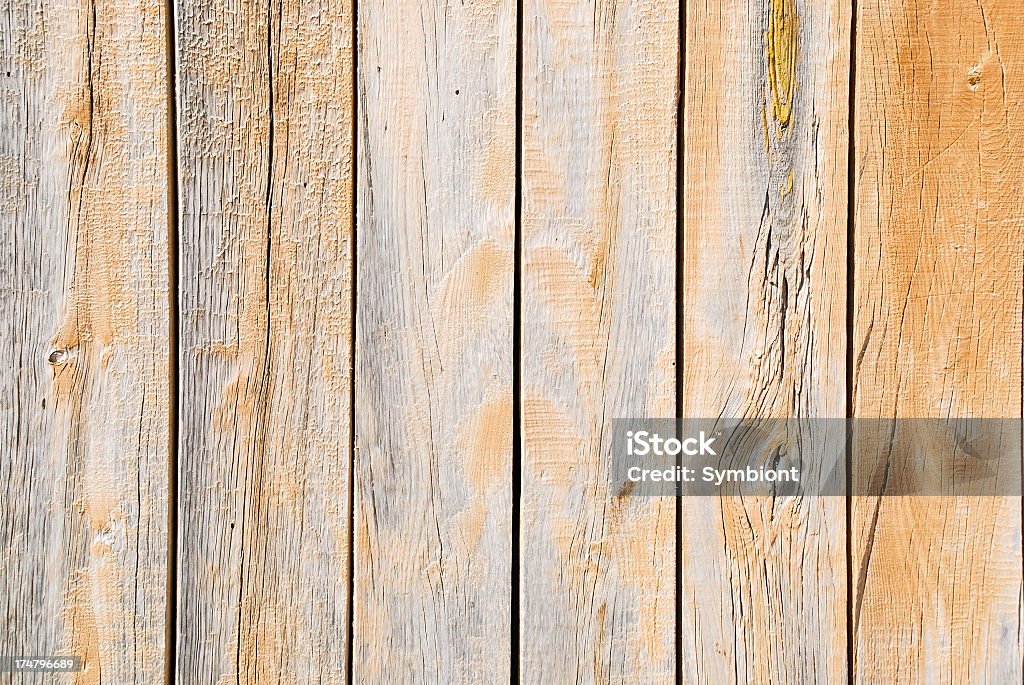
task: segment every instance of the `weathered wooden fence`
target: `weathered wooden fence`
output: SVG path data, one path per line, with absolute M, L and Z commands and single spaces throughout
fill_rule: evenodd
M 80 673 L 11 675 L 14 682 L 137 683 L 1022 683 L 1022 503 L 1020 497 L 629 498 L 611 490 L 605 473 L 616 416 L 1021 416 L 1024 264 L 1024 14 L 1014 0 L 716 0 L 294 0 L 264 1 L 4 0 L 0 15 L 0 654 L 82 656 Z

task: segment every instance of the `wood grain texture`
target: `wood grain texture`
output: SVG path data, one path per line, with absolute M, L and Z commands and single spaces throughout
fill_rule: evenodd
M 846 3 L 837 1 L 773 0 L 761 3 L 732 1 L 688 4 L 684 111 L 683 416 L 740 419 L 772 417 L 833 418 L 845 415 L 847 134 L 850 12 Z M 846 682 L 846 503 L 839 497 L 727 497 L 683 499 L 680 553 L 683 583 L 681 645 L 685 683 Z M 784 459 L 803 459 L 803 468 L 844 463 L 841 432 L 825 432 L 809 421 L 799 440 L 801 454 L 782 455 Z
M 0 5 L 0 481 L 0 654 L 81 655 L 86 670 L 61 682 L 92 683 L 162 682 L 165 669 L 169 453 L 168 126 L 166 38 L 167 18 L 164 6 L 130 0 L 28 3 L 17 0 Z M 53 675 L 24 674 L 16 682 L 53 682 Z
M 180 354 L 179 552 L 177 682 L 182 683 L 344 683 L 347 678 L 350 441 L 353 151 L 353 8 L 350 2 L 289 1 L 228 3 L 182 2 L 177 4 L 178 46 L 181 331 Z
M 861 0 L 858 12 L 856 102 L 856 259 L 853 344 L 855 359 L 855 414 L 861 417 L 1021 417 L 1022 289 L 1024 206 L 1018 183 L 1024 169 L 1020 103 L 1024 90 L 1024 19 L 1018 3 L 1006 0 L 982 0 L 976 3 L 920 3 L 896 0 Z M 852 501 L 855 675 L 863 683 L 1021 683 L 1021 504 L 1019 498 L 860 497 Z M 891 450 L 893 464 L 898 464 L 912 447 L 896 433 Z M 1019 451 L 1020 434 L 1006 436 Z M 1010 477 L 1020 479 L 1019 468 L 1010 463 Z
M 669 683 L 675 680 L 675 501 L 631 497 L 610 490 L 611 427 L 613 418 L 675 415 L 676 140 L 679 49 L 679 4 L 670 0 L 559 2 L 528 0 L 523 4 L 522 69 L 522 260 L 521 409 L 523 424 L 520 590 L 521 680 L 525 683 Z
M 356 423 L 354 570 L 354 681 L 372 683 L 507 683 L 510 671 L 512 381 L 516 7 L 510 0 L 457 3 L 411 0 L 359 3 L 358 282 L 355 415 Z

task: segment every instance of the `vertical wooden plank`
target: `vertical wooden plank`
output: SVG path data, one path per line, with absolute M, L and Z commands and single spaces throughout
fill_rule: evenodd
M 856 119 L 855 358 L 855 410 L 857 417 L 1021 417 L 1022 288 L 1024 209 L 1018 183 L 1024 169 L 1020 100 L 1024 93 L 1024 17 L 1017 2 L 1006 0 L 921 5 L 904 0 L 860 0 L 857 27 Z M 894 497 L 855 497 L 852 508 L 856 680 L 867 683 L 1018 683 L 1022 682 L 1021 569 L 1021 507 L 1019 497 Z M 909 446 L 896 437 L 891 460 L 898 463 Z
M 511 0 L 458 3 L 410 0 L 359 3 L 358 273 L 355 418 L 356 431 L 354 547 L 354 681 L 364 682 L 453 683 L 508 682 L 510 667 L 512 376 L 516 9 Z
M 684 132 L 683 415 L 694 418 L 758 419 L 767 417 L 838 418 L 845 416 L 847 181 L 850 9 L 844 1 L 776 0 L 755 3 L 731 0 L 688 4 Z M 846 682 L 846 504 L 840 497 L 728 497 L 685 499 L 681 507 L 681 560 L 684 589 L 681 625 L 684 681 L 697 683 Z M 801 453 L 805 464 L 841 462 L 844 446 L 839 432 L 824 433 L 808 420 Z
M 522 297 L 521 374 L 523 430 L 520 581 L 521 677 L 523 683 L 669 683 L 675 680 L 675 501 L 631 498 L 608 488 L 613 418 L 675 415 L 676 309 L 676 159 L 680 5 L 672 0 L 625 0 L 552 2 L 527 0 L 523 4 L 522 87 Z
M 181 328 L 181 421 L 179 471 L 178 683 L 344 683 L 347 677 L 351 352 L 352 239 L 353 9 L 352 2 L 307 0 L 228 3 L 183 0 L 177 3 L 178 47 Z
M 86 663 L 74 682 L 160 682 L 164 679 L 168 548 L 169 395 L 167 14 L 163 5 L 129 0 L 96 0 L 92 2 L 11 1 L 0 6 L 0 479 L 0 654 L 79 655 Z M 19 682 L 52 682 L 54 675 L 26 675 Z

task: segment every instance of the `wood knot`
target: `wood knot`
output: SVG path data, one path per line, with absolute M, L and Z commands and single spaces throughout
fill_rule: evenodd
M 71 350 L 60 348 L 59 349 L 55 349 L 50 352 L 47 358 L 50 364 L 56 366 L 67 363 L 72 357 Z
M 969 85 L 972 89 L 976 89 L 982 78 L 981 69 L 976 66 L 971 68 L 968 72 L 968 81 Z

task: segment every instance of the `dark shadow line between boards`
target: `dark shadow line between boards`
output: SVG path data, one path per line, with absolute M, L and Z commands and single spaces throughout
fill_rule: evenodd
M 845 413 L 846 423 L 846 437 L 844 449 L 846 490 L 845 494 L 846 598 L 846 639 L 847 682 L 851 685 L 855 682 L 855 645 L 856 633 L 854 605 L 854 569 L 852 529 L 853 525 L 852 493 L 853 473 L 853 448 L 851 432 L 855 398 L 854 387 L 854 310 L 856 294 L 855 281 L 856 192 L 855 183 L 856 164 L 855 149 L 855 131 L 857 19 L 857 0 L 852 0 L 851 9 L 849 50 L 847 132 L 847 161 L 846 306 Z
M 165 678 L 169 685 L 176 682 L 177 663 L 178 539 L 178 469 L 180 392 L 179 383 L 180 328 L 179 307 L 179 293 L 180 277 L 178 260 L 179 242 L 178 136 L 177 119 L 177 53 L 176 34 L 177 22 L 175 0 L 166 0 L 165 9 L 166 32 L 165 51 L 167 87 L 167 198 L 168 314 L 168 422 L 167 564 L 165 620 Z
M 349 360 L 350 368 L 349 391 L 349 425 L 348 514 L 347 613 L 345 666 L 348 684 L 354 683 L 354 657 L 355 613 L 354 609 L 355 537 L 356 406 L 356 344 L 358 320 L 358 264 L 359 130 L 360 103 L 359 98 L 359 0 L 351 0 L 351 34 L 352 70 L 351 99 L 352 105 L 350 131 L 351 140 L 350 161 L 352 170 L 350 220 L 350 321 Z
M 520 681 L 520 589 L 522 466 L 522 397 L 521 393 L 522 269 L 522 211 L 523 189 L 522 180 L 523 170 L 522 155 L 523 121 L 523 0 L 517 0 L 516 7 L 515 109 L 514 176 L 513 303 L 512 373 L 512 477 L 511 510 L 512 528 L 511 532 L 510 635 L 510 684 L 517 685 Z
M 675 411 L 677 423 L 683 418 L 684 385 L 683 381 L 685 342 L 683 326 L 685 309 L 684 300 L 685 206 L 685 113 L 687 32 L 687 0 L 681 0 L 678 10 L 677 41 L 679 46 L 677 58 L 676 148 L 676 231 L 675 292 L 676 296 L 675 329 L 676 360 L 675 369 Z M 682 640 L 683 580 L 682 535 L 683 513 L 681 483 L 676 483 L 675 514 L 675 617 L 674 636 L 675 658 L 674 668 L 676 685 L 683 685 Z

